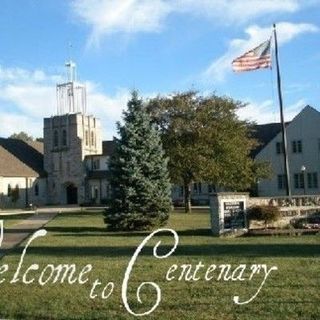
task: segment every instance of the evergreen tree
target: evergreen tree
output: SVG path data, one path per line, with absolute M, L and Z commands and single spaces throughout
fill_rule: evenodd
M 151 123 L 150 117 L 138 94 L 134 91 L 131 99 L 128 103 L 128 109 L 124 113 L 124 124 L 122 127 L 118 122 L 118 131 L 120 138 L 115 140 L 116 144 L 115 152 L 110 161 L 110 180 L 112 195 L 110 205 L 105 212 L 105 222 L 111 230 L 144 230 L 165 224 L 168 218 L 171 205 L 171 188 L 167 166 L 167 159 L 163 150 L 160 136 L 156 129 Z

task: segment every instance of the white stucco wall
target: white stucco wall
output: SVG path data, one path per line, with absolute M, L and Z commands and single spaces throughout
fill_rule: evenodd
M 0 207 L 24 208 L 26 206 L 27 202 L 38 205 L 44 205 L 46 202 L 47 193 L 46 195 L 46 178 L 30 177 L 0 177 Z M 11 186 L 11 190 L 14 190 L 18 185 L 19 191 L 19 197 L 17 202 L 13 202 L 11 197 L 8 196 L 8 188 L 9 184 Z M 35 185 L 38 185 L 38 195 L 36 195 L 35 190 Z
M 91 179 L 87 181 L 88 192 L 87 197 L 87 201 L 90 202 L 94 202 L 97 204 L 101 203 L 101 200 L 103 203 L 106 199 L 110 198 L 110 189 L 109 184 L 107 179 Z
M 289 162 L 291 185 L 292 195 L 301 195 L 305 192 L 303 188 L 295 188 L 294 183 L 294 174 L 301 173 L 301 167 L 306 166 L 305 177 L 306 194 L 318 194 L 320 191 L 320 144 L 320 113 L 316 110 L 308 106 L 307 106 L 297 115 L 287 127 L 288 154 Z M 286 189 L 279 190 L 278 185 L 278 175 L 285 173 L 284 168 L 283 154 L 276 154 L 276 142 L 282 142 L 281 131 L 276 137 L 271 140 L 257 156 L 256 159 L 270 162 L 273 170 L 273 175 L 271 179 L 259 181 L 258 190 L 259 196 L 281 196 L 286 194 Z M 308 188 L 307 177 L 307 173 L 312 173 L 317 171 L 318 177 L 318 189 Z M 302 153 L 293 153 L 292 146 L 292 140 L 302 140 Z
M 87 157 L 85 160 L 85 166 L 87 170 L 103 171 L 107 171 L 109 168 L 109 163 L 110 157 L 105 155 L 92 155 L 94 156 Z M 99 168 L 95 168 L 94 166 L 94 162 L 95 162 L 98 161 L 99 163 Z

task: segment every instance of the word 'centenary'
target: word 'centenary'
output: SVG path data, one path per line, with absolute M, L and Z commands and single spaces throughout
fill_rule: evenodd
M 165 275 L 165 280 L 169 282 L 176 281 L 196 282 L 201 280 L 206 282 L 211 281 L 250 281 L 260 274 L 261 282 L 254 294 L 249 299 L 242 301 L 239 296 L 233 296 L 234 303 L 239 305 L 251 303 L 257 296 L 265 284 L 266 281 L 271 272 L 277 270 L 276 266 L 269 267 L 265 264 L 255 264 L 248 266 L 245 264 L 241 264 L 235 267 L 229 264 L 212 265 L 205 265 L 200 261 L 197 265 L 187 264 L 172 264 L 168 269 Z M 90 274 L 92 274 L 93 268 L 92 264 L 87 264 L 79 270 L 75 264 L 58 264 L 60 265 L 47 264 L 41 271 L 39 264 L 34 263 L 28 266 L 24 266 L 24 259 L 27 253 L 28 248 L 34 240 L 47 234 L 46 229 L 42 229 L 35 232 L 28 240 L 23 250 L 18 264 L 11 279 L 5 277 L 7 271 L 9 271 L 9 264 L 4 264 L 0 266 L 0 284 L 6 281 L 12 284 L 20 282 L 26 285 L 33 283 L 37 283 L 41 286 L 51 283 L 53 284 L 66 283 L 71 285 L 76 284 L 82 285 L 90 281 Z M 134 266 L 142 250 L 151 238 L 160 233 L 165 232 L 172 234 L 174 243 L 169 251 L 165 254 L 159 254 L 160 240 L 153 248 L 153 256 L 157 259 L 165 259 L 172 255 L 178 247 L 179 239 L 178 234 L 173 229 L 158 229 L 146 237 L 139 245 L 131 258 L 125 271 L 121 289 L 121 295 L 123 303 L 127 311 L 134 316 L 144 316 L 152 313 L 159 305 L 161 301 L 161 288 L 156 282 L 143 282 L 137 287 L 136 295 L 138 302 L 142 303 L 140 294 L 142 289 L 146 286 L 150 286 L 156 291 L 156 297 L 155 301 L 150 309 L 142 313 L 135 313 L 131 308 L 128 301 L 127 294 L 130 277 L 133 271 Z M 103 283 L 100 279 L 96 279 L 90 286 L 89 298 L 94 299 L 99 297 L 105 300 L 109 298 L 113 292 L 115 287 L 114 282 Z M 3 237 L 3 221 L 0 220 L 0 246 L 1 248 Z M 99 289 L 100 294 L 96 293 Z

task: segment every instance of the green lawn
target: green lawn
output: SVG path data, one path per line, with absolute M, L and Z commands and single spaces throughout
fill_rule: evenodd
M 4 221 L 4 228 L 9 228 L 22 221 L 34 215 L 32 214 L 34 213 L 24 213 L 22 214 L 2 215 L 0 215 L 0 219 Z
M 211 236 L 209 230 L 209 215 L 204 213 L 188 215 L 177 213 L 171 215 L 169 226 L 179 233 L 180 242 L 176 252 L 166 259 L 159 260 L 153 257 L 151 249 L 156 242 L 156 238 L 150 242 L 138 258 L 129 282 L 129 299 L 131 307 L 137 313 L 147 311 L 155 300 L 155 292 L 149 289 L 142 290 L 143 305 L 138 304 L 135 296 L 137 287 L 144 281 L 154 281 L 161 287 L 162 299 L 158 307 L 147 319 L 177 320 L 182 319 L 233 319 L 253 320 L 268 319 L 320 319 L 320 236 L 239 238 L 216 238 Z M 106 232 L 100 213 L 70 213 L 60 215 L 46 226 L 48 233 L 45 237 L 36 239 L 27 252 L 22 268 L 22 272 L 33 263 L 40 264 L 40 271 L 48 264 L 77 264 L 78 270 L 90 262 L 93 266 L 93 270 L 89 276 L 90 282 L 83 285 L 55 284 L 48 284 L 42 287 L 37 283 L 26 285 L 19 282 L 14 284 L 9 283 L 19 261 L 23 245 L 2 259 L 0 265 L 8 263 L 10 270 L 3 275 L 7 280 L 0 284 L 0 318 L 19 319 L 135 319 L 124 308 L 121 297 L 121 286 L 126 268 L 136 248 L 148 233 L 118 233 Z M 238 294 L 245 301 L 255 293 L 262 280 L 262 275 L 249 282 L 223 282 L 214 280 L 206 282 L 202 279 L 196 282 L 176 281 L 169 282 L 165 280 L 167 270 L 173 264 L 191 264 L 195 267 L 200 261 L 207 266 L 214 264 L 231 264 L 232 266 L 258 264 L 276 265 L 279 269 L 270 275 L 265 285 L 255 300 L 248 304 L 240 306 L 234 304 L 232 298 Z M 115 289 L 111 296 L 105 301 L 100 298 L 88 299 L 92 282 L 98 278 L 104 283 L 114 281 Z M 173 244 L 173 237 L 167 234 L 157 237 L 165 244 L 167 251 Z M 41 273 L 33 272 L 33 276 Z M 162 248 L 161 253 L 167 252 Z

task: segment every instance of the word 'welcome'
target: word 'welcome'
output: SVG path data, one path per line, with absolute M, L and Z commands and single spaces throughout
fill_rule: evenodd
M 264 264 L 254 264 L 250 266 L 241 264 L 233 268 L 230 264 L 224 264 L 218 265 L 212 264 L 207 266 L 200 261 L 197 265 L 187 264 L 172 264 L 167 271 L 165 275 L 165 280 L 169 282 L 174 281 L 185 281 L 189 282 L 204 281 L 251 281 L 257 275 L 261 273 L 263 278 L 255 293 L 248 300 L 240 301 L 240 296 L 234 296 L 233 301 L 237 304 L 247 304 L 255 299 L 263 287 L 268 277 L 272 271 L 277 270 L 276 266 L 269 267 Z M 90 281 L 90 276 L 93 270 L 93 266 L 88 264 L 78 270 L 76 264 L 57 264 L 59 265 L 48 264 L 40 270 L 39 264 L 34 263 L 27 266 L 24 265 L 24 259 L 27 253 L 28 248 L 35 239 L 45 236 L 47 232 L 44 228 L 35 232 L 29 239 L 24 247 L 18 264 L 11 279 L 6 279 L 6 274 L 10 269 L 8 264 L 4 264 L 0 266 L 0 285 L 6 281 L 12 284 L 20 282 L 26 285 L 37 282 L 41 286 L 48 284 L 61 284 L 66 283 L 72 285 L 77 284 L 82 285 Z M 174 242 L 170 250 L 164 254 L 159 254 L 160 240 L 153 248 L 153 256 L 157 259 L 165 259 L 169 257 L 174 253 L 178 246 L 179 240 L 178 234 L 173 229 L 158 229 L 146 237 L 139 245 L 131 258 L 125 271 L 121 289 L 121 295 L 124 306 L 129 313 L 135 316 L 144 316 L 152 313 L 159 305 L 161 301 L 161 288 L 156 282 L 143 282 L 137 287 L 136 295 L 138 302 L 142 304 L 141 291 L 144 287 L 148 286 L 154 289 L 156 293 L 156 298 L 151 308 L 143 313 L 136 313 L 131 308 L 128 299 L 128 289 L 130 278 L 139 255 L 150 239 L 159 233 L 168 232 L 173 236 Z M 89 296 L 92 300 L 98 297 L 97 291 L 100 287 L 101 294 L 100 297 L 105 300 L 109 298 L 114 290 L 115 284 L 111 281 L 103 285 L 99 278 L 92 282 Z M 0 246 L 1 248 L 3 237 L 3 221 L 0 220 Z

